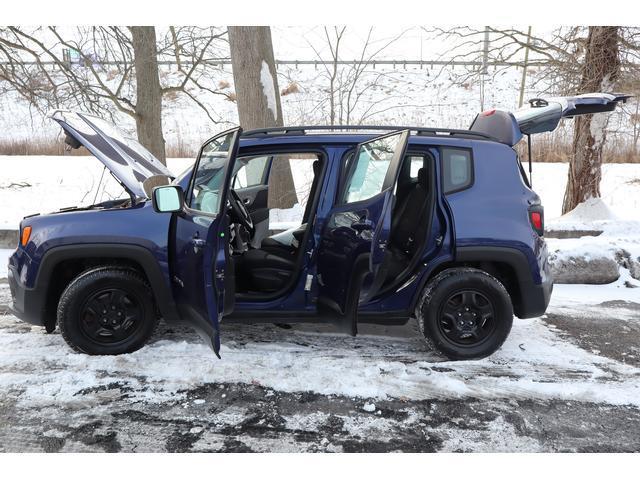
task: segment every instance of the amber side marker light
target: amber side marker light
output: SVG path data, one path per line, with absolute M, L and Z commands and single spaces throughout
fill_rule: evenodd
M 21 244 L 24 248 L 28 242 L 32 231 L 32 227 L 31 226 L 27 226 L 23 228 L 21 236 Z

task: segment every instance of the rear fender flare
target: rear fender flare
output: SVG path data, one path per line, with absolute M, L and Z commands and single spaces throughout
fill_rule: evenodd
M 429 275 L 425 275 L 417 292 L 422 292 L 425 284 L 436 274 L 440 271 L 443 264 L 452 267 L 461 266 L 468 262 L 486 262 L 507 264 L 513 270 L 517 283 L 518 291 L 524 293 L 538 286 L 534 281 L 530 264 L 525 253 L 515 248 L 507 247 L 481 246 L 466 246 L 455 248 L 455 258 L 448 261 L 444 260 L 433 265 Z M 532 316 L 536 316 L 540 306 L 532 305 L 525 294 L 520 298 L 512 298 L 515 314 L 520 318 L 528 318 Z M 418 304 L 421 294 L 417 294 L 412 303 L 410 311 L 414 311 Z

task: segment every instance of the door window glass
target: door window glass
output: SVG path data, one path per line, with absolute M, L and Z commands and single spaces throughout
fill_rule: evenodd
M 233 141 L 237 132 L 233 131 L 225 135 L 213 139 L 202 148 L 195 173 L 189 205 L 192 209 L 207 213 L 215 214 L 219 212 L 220 206 L 219 200 L 224 186 L 223 183 L 230 150 L 233 146 Z
M 402 135 L 402 133 L 390 135 L 362 145 L 360 149 L 356 152 L 355 164 L 350 167 L 350 177 L 346 185 L 342 201 L 345 203 L 350 203 L 368 199 L 382 192 L 386 175 L 388 171 Z

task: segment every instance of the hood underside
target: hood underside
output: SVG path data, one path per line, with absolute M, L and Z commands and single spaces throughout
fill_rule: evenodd
M 102 163 L 108 168 L 129 194 L 138 198 L 148 198 L 144 185 L 145 180 L 159 176 L 173 178 L 173 174 L 162 163 L 137 141 L 113 125 L 97 117 L 83 113 L 57 110 L 50 117 L 59 123 L 68 137 L 67 143 L 74 148 L 84 146 Z

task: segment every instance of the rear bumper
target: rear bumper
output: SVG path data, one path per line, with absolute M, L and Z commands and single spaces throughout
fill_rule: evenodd
M 43 312 L 44 298 L 33 289 L 28 289 L 21 283 L 15 267 L 9 264 L 8 273 L 8 280 L 11 296 L 12 304 L 9 306 L 13 314 L 22 320 L 28 323 L 41 326 L 44 325 L 44 317 Z

